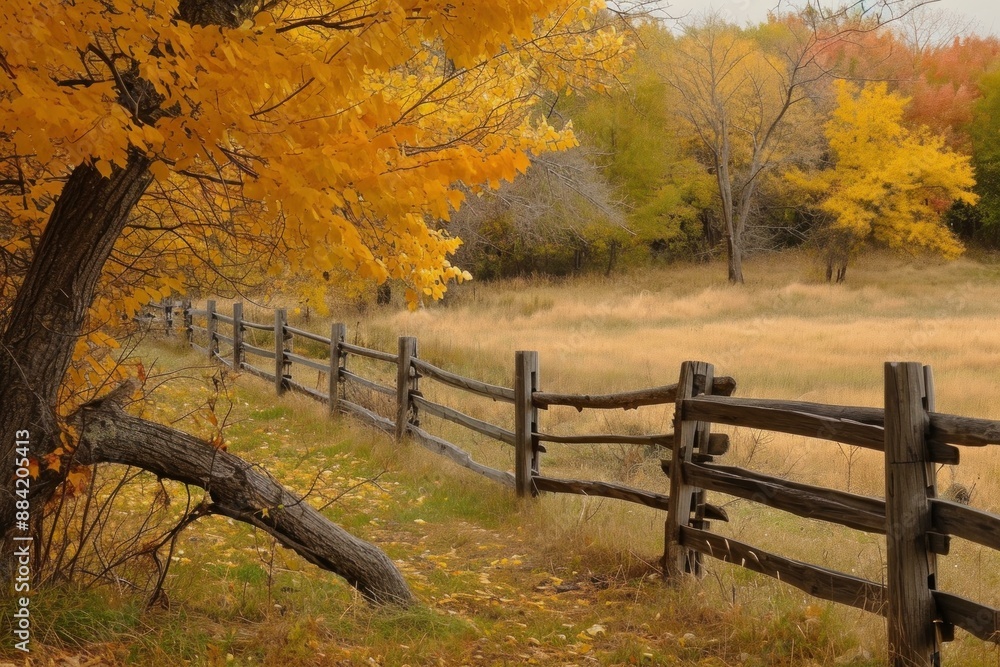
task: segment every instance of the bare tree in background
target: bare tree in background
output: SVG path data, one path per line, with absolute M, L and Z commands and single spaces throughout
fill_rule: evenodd
M 676 114 L 688 125 L 717 184 L 730 282 L 744 283 L 743 262 L 748 226 L 753 224 L 753 214 L 762 181 L 787 159 L 792 149 L 799 152 L 802 133 L 794 130 L 808 115 L 805 111 L 818 93 L 821 83 L 833 74 L 827 64 L 827 53 L 859 34 L 880 29 L 884 24 L 898 21 L 926 3 L 886 0 L 869 9 L 859 2 L 831 11 L 811 2 L 795 14 L 751 30 L 743 30 L 713 14 L 686 27 L 675 48 L 676 60 L 664 75 L 667 82 L 682 99 Z
M 497 277 L 503 272 L 528 273 L 535 271 L 554 272 L 555 266 L 546 266 L 553 252 L 567 258 L 572 254 L 572 270 L 579 271 L 598 242 L 606 254 L 606 273 L 613 269 L 622 243 L 631 233 L 625 224 L 621 203 L 617 201 L 611 187 L 583 148 L 574 148 L 533 158 L 531 166 L 524 175 L 494 191 L 469 196 L 448 226 L 449 233 L 464 239 L 455 262 L 460 265 L 480 269 L 476 274 Z

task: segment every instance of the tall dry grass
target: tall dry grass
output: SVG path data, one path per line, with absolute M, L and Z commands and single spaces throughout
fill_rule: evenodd
M 732 375 L 740 383 L 736 395 L 870 406 L 882 405 L 884 361 L 919 361 L 934 367 L 938 411 L 1000 420 L 1000 265 L 981 261 L 912 261 L 876 254 L 859 259 L 844 285 L 825 284 L 808 254 L 789 253 L 748 261 L 746 286 L 725 285 L 723 267 L 717 264 L 687 265 L 605 278 L 514 280 L 498 284 L 461 286 L 445 302 L 409 312 L 389 308 L 365 315 L 342 313 L 350 339 L 393 350 L 396 335 L 418 336 L 422 358 L 464 375 L 511 386 L 514 350 L 538 350 L 542 390 L 602 394 L 675 382 L 682 361 L 698 359 L 713 363 L 717 375 Z M 884 579 L 885 539 L 810 521 L 714 494 L 733 519 L 712 529 L 780 553 L 880 581 Z M 811 439 L 739 429 L 723 429 L 732 434 L 733 450 L 719 461 L 801 481 L 871 495 L 883 495 L 884 476 L 880 454 Z M 554 543 L 596 544 L 649 554 L 662 547 L 662 514 L 616 501 L 549 496 L 537 528 L 539 539 Z M 549 446 L 542 458 L 542 472 L 555 476 L 613 480 L 665 493 L 668 483 L 659 466 L 659 453 L 628 447 Z M 646 433 L 671 431 L 672 408 L 652 407 L 626 412 L 584 411 L 556 407 L 541 414 L 541 429 L 553 433 Z M 940 587 L 1000 607 L 1000 558 L 990 550 L 956 541 L 952 555 L 941 559 Z M 959 483 L 972 491 L 972 505 L 1000 513 L 1000 447 L 962 450 L 962 466 L 940 469 L 940 489 Z M 512 451 L 450 424 L 424 417 L 425 426 L 469 449 L 482 462 L 511 470 Z M 511 429 L 511 408 L 423 382 L 426 396 Z M 774 586 L 720 565 L 712 568 L 724 597 L 778 595 Z M 949 647 L 953 660 L 966 654 L 974 665 L 989 651 L 973 641 Z M 843 610 L 853 624 L 879 635 L 880 619 Z
M 819 282 L 808 255 L 785 254 L 748 263 L 751 282 L 741 288 L 722 284 L 719 265 L 691 265 L 609 279 L 588 278 L 563 282 L 513 281 L 497 285 L 475 285 L 459 291 L 449 302 L 412 312 L 383 311 L 354 323 L 358 338 L 391 346 L 397 334 L 419 337 L 422 357 L 462 374 L 511 385 L 514 350 L 538 350 L 542 388 L 547 391 L 603 393 L 675 382 L 682 361 L 697 358 L 714 364 L 716 375 L 733 375 L 739 383 L 737 395 L 873 406 L 882 405 L 884 361 L 912 360 L 931 365 L 935 372 L 938 411 L 1000 419 L 1000 317 L 1000 266 L 967 261 L 921 265 L 883 256 L 863 257 L 844 286 Z M 844 486 L 850 472 L 852 490 L 875 492 L 882 477 L 872 473 L 867 456 L 801 438 L 774 436 L 756 457 L 770 471 L 802 474 L 816 482 Z M 624 413 L 551 409 L 541 419 L 546 430 L 650 432 L 670 430 L 671 409 L 648 408 Z M 970 487 L 982 505 L 1000 510 L 999 459 L 993 449 L 968 450 L 954 480 Z M 449 403 L 501 421 L 509 411 L 504 406 L 448 392 Z M 736 442 L 753 436 L 737 433 Z

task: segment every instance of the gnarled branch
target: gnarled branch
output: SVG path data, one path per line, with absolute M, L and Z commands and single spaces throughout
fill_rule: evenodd
M 375 603 L 409 605 L 413 600 L 409 587 L 385 552 L 343 530 L 302 499 L 294 495 L 261 470 L 239 457 L 219 449 L 189 434 L 127 414 L 110 396 L 84 406 L 75 417 L 81 436 L 76 458 L 80 464 L 115 463 L 139 467 L 162 477 L 204 488 L 212 500 L 209 511 L 251 524 L 271 534 L 282 544 L 317 566 L 340 575 L 368 600 Z

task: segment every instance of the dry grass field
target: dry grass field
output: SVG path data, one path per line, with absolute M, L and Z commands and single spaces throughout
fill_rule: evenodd
M 310 496 L 334 520 L 388 550 L 421 601 L 416 610 L 387 613 L 367 608 L 344 583 L 301 561 L 253 529 L 219 518 L 203 518 L 185 532 L 173 552 L 166 608 L 143 609 L 144 599 L 124 586 L 79 590 L 64 586 L 41 590 L 34 601 L 38 646 L 30 664 L 351 665 L 702 665 L 751 667 L 886 664 L 883 619 L 854 609 L 818 600 L 766 577 L 706 558 L 706 577 L 675 589 L 662 584 L 655 565 L 663 547 L 663 513 L 616 500 L 547 494 L 521 503 L 508 490 L 408 443 L 402 445 L 349 419 L 329 421 L 325 408 L 302 396 L 273 397 L 273 387 L 244 373 L 223 397 L 212 396 L 212 369 L 201 356 L 168 342 L 147 341 L 139 351 L 150 373 L 164 381 L 146 409 L 151 415 L 189 430 L 211 430 L 203 414 L 209 401 L 225 419 L 228 450 L 259 463 L 292 488 Z M 419 310 L 342 308 L 332 316 L 348 326 L 348 342 L 395 351 L 397 335 L 418 336 L 421 358 L 463 375 L 511 387 L 514 350 L 538 350 L 543 391 L 602 393 L 673 383 L 683 360 L 704 360 L 738 381 L 737 395 L 874 406 L 882 403 L 882 364 L 888 360 L 916 360 L 935 367 L 937 411 L 1000 419 L 1000 265 L 987 262 L 926 263 L 876 256 L 861 258 L 844 286 L 824 284 L 809 257 L 792 253 L 747 262 L 748 285 L 726 286 L 721 264 L 687 265 L 610 277 L 466 284 L 440 303 Z M 767 550 L 880 581 L 884 580 L 885 539 L 800 518 L 716 494 L 709 495 L 731 515 L 729 524 L 714 522 L 711 529 Z M 734 446 L 719 462 L 859 493 L 883 495 L 881 455 L 818 440 L 728 428 Z M 635 446 L 549 445 L 540 468 L 548 476 L 609 480 L 663 493 L 668 487 L 657 452 Z M 662 433 L 671 431 L 671 406 L 618 412 L 552 408 L 540 414 L 541 429 L 553 433 Z M 1000 556 L 955 539 L 951 555 L 939 559 L 940 587 L 1000 607 Z M 942 490 L 954 482 L 972 490 L 972 505 L 1000 513 L 1000 447 L 964 451 L 961 466 L 938 473 Z M 424 414 L 422 426 L 459 444 L 484 463 L 512 470 L 512 449 Z M 430 398 L 510 429 L 512 409 L 424 381 L 420 389 Z M 945 648 L 945 666 L 1000 665 L 1000 651 L 961 632 Z M 121 517 L 141 517 L 159 483 L 142 475 L 119 495 Z M 392 366 L 350 357 L 350 370 L 393 385 Z M 166 485 L 173 502 L 156 511 L 166 527 L 182 513 L 187 493 L 177 485 Z M 292 314 L 292 325 L 328 334 L 331 321 Z M 120 472 L 110 468 L 94 483 L 95 497 L 114 487 Z M 298 366 L 294 380 L 322 389 L 326 378 Z M 296 341 L 296 352 L 322 359 L 323 349 Z M 247 319 L 270 323 L 274 315 L 248 306 Z
M 884 361 L 919 361 L 935 368 L 937 411 L 1000 420 L 1000 266 L 984 261 L 928 262 L 873 255 L 860 259 L 844 285 L 825 284 L 808 255 L 790 253 L 755 260 L 749 263 L 747 286 L 724 285 L 722 265 L 690 265 L 603 279 L 517 280 L 499 284 L 461 286 L 447 301 L 412 312 L 389 309 L 359 316 L 348 309 L 336 315 L 348 324 L 348 340 L 393 351 L 397 335 L 417 336 L 422 358 L 461 374 L 511 386 L 514 350 L 539 351 L 541 386 L 544 391 L 605 393 L 675 382 L 682 360 L 713 362 L 716 374 L 736 377 L 739 395 L 880 407 Z M 884 580 L 884 540 L 719 496 L 733 519 L 712 529 L 781 554 L 878 580 Z M 734 449 L 719 461 L 797 480 L 877 496 L 884 495 L 881 454 L 807 438 L 723 427 L 733 437 Z M 548 496 L 541 500 L 554 543 L 576 530 L 603 547 L 647 555 L 662 547 L 662 514 L 615 501 Z M 628 446 L 549 446 L 540 464 L 544 475 L 618 481 L 665 493 L 668 481 L 659 469 L 659 454 Z M 659 433 L 671 431 L 671 407 L 611 412 L 554 408 L 541 414 L 541 429 L 551 433 Z M 1000 554 L 956 540 L 951 554 L 940 561 L 940 588 L 1000 606 Z M 971 491 L 972 505 L 1000 513 L 1000 447 L 963 450 L 962 465 L 939 470 L 939 489 L 959 484 Z M 733 602 L 779 594 L 780 585 L 713 562 L 708 568 L 720 598 Z M 424 426 L 470 449 L 478 460 L 510 470 L 510 450 L 435 418 L 423 417 Z M 510 428 L 512 417 L 509 407 L 437 387 L 425 380 L 422 390 L 431 398 Z M 960 641 L 946 647 L 950 664 L 986 664 L 1000 660 L 996 651 L 960 634 Z M 876 653 L 884 631 L 880 619 L 841 608 L 837 613 L 859 630 Z

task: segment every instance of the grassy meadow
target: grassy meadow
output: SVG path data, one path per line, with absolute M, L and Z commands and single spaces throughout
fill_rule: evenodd
M 971 261 L 918 263 L 881 255 L 865 256 L 852 269 L 847 284 L 827 285 L 808 255 L 787 253 L 748 262 L 748 285 L 737 287 L 723 283 L 724 267 L 717 264 L 690 265 L 620 276 L 560 281 L 514 281 L 498 285 L 463 284 L 447 301 L 412 313 L 394 309 L 364 315 L 336 313 L 348 325 L 348 340 L 394 351 L 396 335 L 418 336 L 421 357 L 458 373 L 511 386 L 514 350 L 538 350 L 542 391 L 606 393 L 676 382 L 681 361 L 695 359 L 713 363 L 716 374 L 736 377 L 737 395 L 881 407 L 884 361 L 919 361 L 934 368 L 938 411 L 1000 420 L 1000 264 Z M 865 451 L 849 451 L 805 438 L 748 432 L 734 431 L 735 460 L 751 459 L 766 471 L 793 474 L 809 481 L 866 493 L 881 493 L 882 471 L 872 467 Z M 553 408 L 541 414 L 542 428 L 549 432 L 662 432 L 671 430 L 671 407 L 609 412 Z M 965 449 L 962 467 L 941 471 L 943 488 L 957 481 L 972 490 L 977 506 L 1000 510 L 999 458 L 992 449 Z M 426 380 L 422 388 L 429 395 L 505 425 L 508 407 L 436 387 Z
M 412 445 L 402 445 L 349 419 L 328 420 L 323 406 L 301 396 L 274 397 L 273 387 L 246 374 L 213 391 L 219 370 L 174 342 L 146 340 L 139 352 L 157 389 L 143 409 L 151 416 L 207 436 L 213 431 L 205 406 L 214 404 L 229 450 L 260 464 L 352 532 L 383 547 L 407 577 L 420 603 L 414 610 L 386 612 L 370 609 L 342 582 L 275 545 L 271 537 L 220 517 L 202 518 L 181 535 L 172 553 L 165 599 L 149 610 L 127 582 L 85 590 L 64 586 L 39 590 L 32 602 L 38 647 L 27 664 L 354 665 L 703 665 L 707 666 L 885 665 L 883 619 L 812 597 L 765 577 L 706 558 L 706 577 L 675 588 L 663 585 L 656 568 L 663 544 L 663 513 L 613 500 L 549 494 L 521 503 L 509 491 Z M 339 308 L 331 318 L 348 324 L 348 341 L 394 351 L 398 334 L 419 337 L 419 357 L 464 375 L 511 386 L 514 350 L 538 350 L 542 390 L 600 394 L 675 382 L 682 360 L 702 359 L 738 381 L 737 395 L 880 406 L 883 361 L 914 360 L 934 366 L 938 411 L 1000 419 L 1000 264 L 969 260 L 923 263 L 881 256 L 862 257 L 843 286 L 825 284 L 809 256 L 791 253 L 749 261 L 745 287 L 726 286 L 721 264 L 684 265 L 617 276 L 462 285 L 443 302 L 420 310 Z M 884 577 L 884 539 L 799 518 L 712 493 L 732 519 L 711 529 L 774 552 L 881 581 Z M 804 438 L 730 428 L 734 447 L 719 462 L 860 493 L 883 495 L 881 455 Z M 540 463 L 545 475 L 610 480 L 665 493 L 659 452 L 625 446 L 549 446 Z M 648 407 L 626 412 L 553 408 L 540 414 L 541 429 L 554 433 L 669 433 L 672 408 Z M 1000 556 L 955 539 L 951 555 L 939 558 L 939 587 L 1000 607 Z M 1000 448 L 964 449 L 962 466 L 939 471 L 941 489 L 955 482 L 972 490 L 972 505 L 1000 513 Z M 115 500 L 122 516 L 153 503 L 164 527 L 184 513 L 185 489 L 140 475 Z M 422 426 L 459 444 L 484 463 L 511 470 L 512 449 L 424 414 Z M 421 381 L 426 397 L 511 428 L 511 407 Z M 944 665 L 969 667 L 1000 664 L 999 650 L 962 633 L 944 648 Z M 350 357 L 349 369 L 392 385 L 391 366 Z M 292 325 L 328 334 L 330 321 L 293 314 Z M 92 485 L 97 496 L 114 487 L 122 472 L 107 468 Z M 295 368 L 294 380 L 322 389 L 326 380 L 313 370 Z M 322 359 L 323 349 L 296 341 L 296 352 Z M 272 322 L 266 311 L 247 308 L 248 319 Z
M 938 411 L 1000 420 L 1000 318 L 1000 266 L 988 261 L 922 262 L 873 253 L 853 265 L 847 284 L 827 285 L 808 254 L 785 253 L 749 262 L 747 286 L 724 284 L 724 267 L 717 264 L 689 265 L 607 278 L 588 277 L 566 280 L 517 280 L 499 284 L 461 286 L 445 302 L 412 313 L 391 309 L 360 317 L 346 310 L 335 314 L 348 323 L 348 339 L 392 350 L 396 335 L 418 336 L 422 358 L 463 374 L 511 386 L 514 349 L 538 350 L 542 389 L 550 392 L 606 393 L 675 382 L 682 360 L 697 359 L 714 363 L 717 375 L 732 375 L 738 382 L 737 395 L 871 406 L 882 405 L 884 361 L 919 361 L 934 367 Z M 884 579 L 884 540 L 726 498 L 722 499 L 733 520 L 712 529 L 769 550 L 880 581 Z M 883 466 L 878 453 L 801 437 L 722 427 L 732 435 L 734 447 L 721 461 L 796 480 L 876 496 L 883 496 Z M 614 501 L 549 496 L 541 504 L 607 548 L 622 547 L 647 555 L 662 545 L 661 514 Z M 669 484 L 659 468 L 659 454 L 628 446 L 573 446 L 548 444 L 540 466 L 546 475 L 617 481 L 664 492 Z M 660 407 L 624 412 L 553 408 L 540 414 L 541 430 L 552 433 L 650 433 L 671 431 L 672 408 Z M 990 550 L 956 540 L 951 555 L 940 559 L 940 588 L 1000 606 L 1000 557 Z M 972 505 L 1000 513 L 1000 448 L 963 448 L 962 466 L 939 469 L 941 492 L 957 483 L 972 492 Z M 461 428 L 424 415 L 423 425 L 471 449 L 478 460 L 511 470 L 511 451 Z M 423 382 L 422 391 L 433 399 L 510 428 L 511 408 Z M 711 563 L 712 577 L 724 577 L 729 599 L 737 600 L 762 586 L 772 595 L 776 586 Z M 882 621 L 848 610 L 838 611 L 870 639 L 876 653 Z M 971 649 L 973 665 L 995 652 L 972 640 L 947 646 L 952 662 Z

